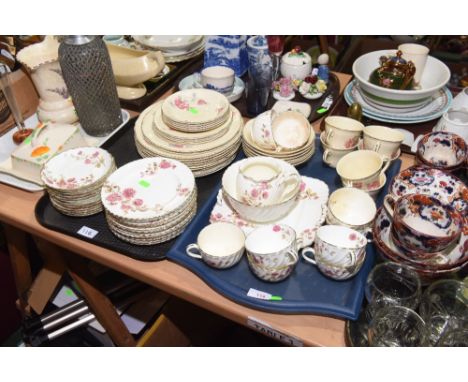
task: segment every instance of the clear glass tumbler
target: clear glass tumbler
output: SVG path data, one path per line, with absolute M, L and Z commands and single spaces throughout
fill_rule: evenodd
M 271 65 L 266 65 L 260 64 L 258 65 L 252 65 L 249 69 L 249 77 L 245 88 L 247 104 L 247 113 L 251 116 L 255 116 L 267 110 L 268 101 L 272 84 L 273 70 Z

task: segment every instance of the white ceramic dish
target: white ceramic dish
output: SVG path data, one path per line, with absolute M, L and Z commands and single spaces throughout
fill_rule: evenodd
M 187 51 L 192 47 L 197 45 L 201 41 L 203 37 L 202 35 L 133 35 L 132 38 L 141 44 L 151 47 L 151 48 L 162 49 L 166 51 Z
M 0 138 L 0 182 L 31 192 L 42 191 L 44 188 L 42 184 L 37 184 L 33 182 L 29 181 L 13 170 L 10 155 L 17 147 L 12 138 L 12 137 L 17 128 L 12 128 Z M 130 117 L 129 112 L 121 108 L 123 123 L 116 128 L 112 133 L 104 137 L 95 137 L 89 136 L 80 126 L 81 134 L 83 135 L 90 146 L 100 147 L 123 127 L 129 121 Z M 36 113 L 29 118 L 25 122 L 26 127 L 31 128 L 36 127 L 39 122 Z
M 285 224 L 291 227 L 295 230 L 298 249 L 312 244 L 314 240 L 316 230 L 322 225 L 325 220 L 326 214 L 326 205 L 329 193 L 329 188 L 323 181 L 316 179 L 303 176 L 298 201 L 294 208 L 282 218 L 274 222 L 269 223 Z M 236 212 L 232 208 L 223 194 L 221 189 L 218 194 L 217 201 L 211 213 L 210 218 L 210 223 L 221 221 L 232 223 L 240 227 L 247 236 L 250 233 L 256 228 L 265 224 L 255 223 L 244 219 Z
M 380 105 L 402 108 L 412 107 L 424 104 L 436 93 L 447 84 L 450 78 L 450 70 L 443 62 L 431 56 L 427 58 L 426 66 L 421 78 L 420 85 L 421 89 L 417 90 L 398 90 L 381 87 L 373 84 L 369 82 L 369 77 L 374 70 L 379 67 L 379 58 L 384 55 L 395 55 L 396 50 L 381 50 L 365 54 L 356 59 L 352 66 L 353 73 L 357 80 L 364 94 Z

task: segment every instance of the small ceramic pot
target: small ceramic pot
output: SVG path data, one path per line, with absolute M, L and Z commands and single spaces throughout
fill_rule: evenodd
M 463 226 L 463 220 L 461 215 L 451 206 L 442 203 L 437 199 L 428 195 L 414 194 L 410 194 L 399 198 L 396 202 L 392 196 L 386 195 L 384 199 L 384 207 L 393 220 L 392 227 L 394 236 L 398 241 L 406 252 L 412 251 L 415 258 L 427 258 L 432 256 L 436 252 L 442 251 L 459 239 Z
M 325 141 L 326 132 L 322 132 L 320 136 L 320 140 L 324 151 L 322 158 L 323 162 L 330 167 L 335 168 L 338 162 L 342 157 L 351 152 L 356 150 L 358 148 L 358 144 L 352 148 L 346 149 L 335 149 L 328 145 Z
M 350 228 L 336 225 L 327 225 L 319 228 L 316 233 L 314 248 L 307 247 L 303 249 L 302 256 L 304 260 L 318 267 L 320 271 L 329 277 L 339 280 L 347 279 L 354 276 L 360 270 L 365 259 L 367 240 L 362 234 Z
M 325 130 L 326 134 L 325 139 L 326 144 L 335 149 L 349 149 L 357 145 L 362 132 L 364 128 L 364 125 L 358 121 L 348 117 L 338 116 L 330 116 L 325 119 Z
M 214 90 L 218 92 L 226 95 L 232 93 L 233 88 L 234 86 L 235 74 L 234 70 L 228 67 L 224 66 L 213 66 L 205 68 L 201 72 L 201 82 L 203 87 L 209 89 Z
M 368 191 L 374 190 L 381 186 L 381 175 L 385 172 L 391 162 L 383 157 L 379 154 L 370 150 L 360 150 L 358 151 L 352 152 L 342 157 L 337 164 L 336 168 L 338 174 L 341 178 L 342 182 L 345 187 L 352 187 Z
M 439 169 L 449 171 L 455 171 L 464 166 L 464 162 L 467 154 L 467 146 L 463 138 L 453 133 L 440 131 L 427 134 L 419 141 L 416 154 L 418 163 Z
M 267 157 L 251 157 L 239 166 L 239 171 L 237 177 L 237 187 L 238 195 L 242 201 L 251 206 L 263 206 L 273 204 L 288 199 L 291 194 L 297 194 L 301 180 L 299 173 L 284 174 L 282 168 L 279 163 Z M 288 186 L 294 185 L 292 189 Z
M 251 130 L 252 139 L 259 147 L 272 150 L 276 149 L 276 145 L 275 141 L 273 137 L 272 128 L 272 120 L 276 113 L 272 110 L 268 110 L 258 115 L 254 120 Z
M 460 108 L 454 106 L 446 112 L 445 112 L 438 122 L 433 131 L 445 131 L 454 133 L 462 137 L 468 145 L 468 106 L 464 106 L 464 108 Z M 468 88 L 464 89 L 464 93 L 468 89 Z
M 312 66 L 312 60 L 310 55 L 306 53 L 301 51 L 297 51 L 293 50 L 293 51 L 287 53 L 282 56 L 280 67 L 280 72 L 283 77 L 288 77 L 292 79 L 304 80 L 305 78 L 311 74 Z
M 383 126 L 372 125 L 364 127 L 363 134 L 363 148 L 366 149 L 375 151 L 386 158 L 393 159 L 396 155 L 405 136 L 399 131 Z
M 298 256 L 296 248 L 296 233 L 292 227 L 282 224 L 275 224 L 260 227 L 251 232 L 246 239 L 245 243 L 250 269 L 260 278 L 267 281 L 280 281 L 289 276 L 298 260 Z
M 234 224 L 220 222 L 209 225 L 202 229 L 197 238 L 197 243 L 189 244 L 186 249 L 186 254 L 194 258 L 201 259 L 209 265 L 215 268 L 223 269 L 231 267 L 239 262 L 244 252 L 245 236 L 242 230 Z
M 453 100 L 451 105 L 451 109 L 455 110 L 456 109 L 466 109 L 468 112 L 468 87 L 466 87 L 456 96 L 455 96 Z
M 308 140 L 309 140 L 311 132 L 311 127 L 309 122 L 300 112 L 292 111 L 288 111 L 275 115 L 272 120 L 271 131 L 272 129 L 273 138 L 278 148 L 288 150 L 292 150 L 297 149 L 305 145 Z
M 364 191 L 354 188 L 342 188 L 333 192 L 330 196 L 328 201 L 327 222 L 329 224 L 346 226 L 359 232 L 366 235 L 372 231 L 372 225 L 376 215 L 377 211 L 376 205 L 373 199 Z

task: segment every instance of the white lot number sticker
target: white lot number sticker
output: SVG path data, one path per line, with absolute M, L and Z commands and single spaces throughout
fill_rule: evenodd
M 277 330 L 272 328 L 270 325 L 253 317 L 248 317 L 247 322 L 247 326 L 267 336 L 286 344 L 290 346 L 303 347 L 303 342 L 297 338 L 289 335 L 284 334 Z
M 86 226 L 82 226 L 77 232 L 78 234 L 91 239 L 95 237 L 98 233 L 99 232 L 95 230 Z

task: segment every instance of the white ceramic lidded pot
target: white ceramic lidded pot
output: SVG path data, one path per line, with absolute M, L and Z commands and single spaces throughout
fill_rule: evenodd
M 304 52 L 299 48 L 295 48 L 284 55 L 281 60 L 280 70 L 283 77 L 288 77 L 294 79 L 303 80 L 310 75 L 312 68 L 312 60 L 310 55 Z

